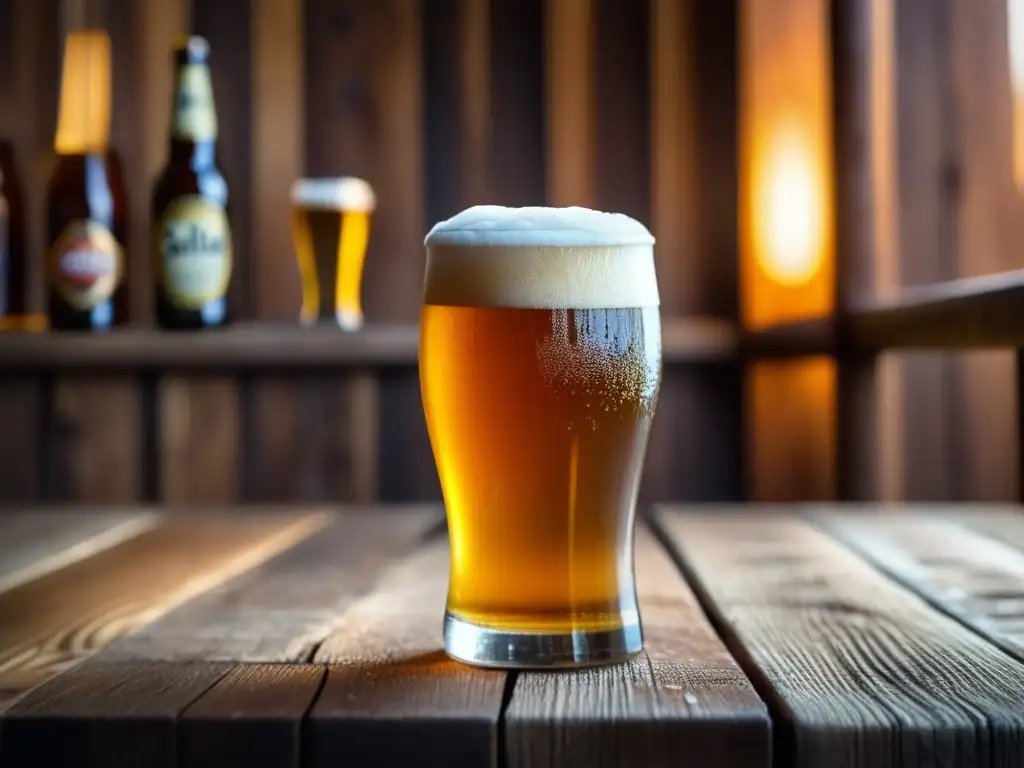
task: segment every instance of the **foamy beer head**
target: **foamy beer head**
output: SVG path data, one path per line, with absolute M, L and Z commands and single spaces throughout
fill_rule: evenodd
M 434 226 L 426 237 L 427 259 L 423 302 L 434 305 L 580 309 L 656 307 L 659 301 L 653 254 L 654 238 L 642 224 L 623 214 L 601 212 L 579 207 L 561 208 L 508 208 L 497 206 L 476 206 Z
M 631 533 L 644 454 L 661 380 L 660 311 L 651 233 L 628 216 L 576 208 L 471 208 L 435 226 L 428 235 L 419 363 L 424 412 L 445 500 L 452 556 L 444 638 L 446 651 L 457 659 L 486 666 L 513 667 L 562 666 L 622 661 L 643 649 L 632 571 Z
M 363 265 L 369 236 L 370 221 L 377 202 L 374 192 L 368 181 L 353 177 L 305 178 L 295 181 L 291 190 L 293 240 L 302 279 L 302 307 L 299 320 L 306 326 L 324 322 L 335 323 L 345 330 L 357 330 L 363 323 L 360 292 Z

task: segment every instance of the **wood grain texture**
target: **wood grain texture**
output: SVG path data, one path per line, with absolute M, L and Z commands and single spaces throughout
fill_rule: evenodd
M 655 517 L 685 565 L 686 574 L 726 643 L 779 716 L 775 723 L 776 764 L 798 766 L 928 765 L 940 758 L 943 766 L 1012 765 L 1024 760 L 1023 721 L 1019 692 L 1024 684 L 1024 666 L 885 577 L 857 556 L 807 523 L 778 512 L 760 511 L 726 516 L 712 512 L 684 514 L 663 507 Z
M 247 498 L 277 501 L 372 501 L 377 495 L 377 423 L 379 408 L 376 380 L 359 369 L 348 374 L 306 373 L 290 376 L 270 375 L 254 377 L 247 397 L 251 398 L 247 408 L 243 401 L 247 434 L 243 438 L 250 465 L 245 483 Z
M 422 243 L 424 233 L 422 105 L 422 11 L 420 0 L 308 0 L 304 7 L 305 46 L 304 55 L 307 110 L 316 109 L 316 120 L 307 121 L 305 140 L 305 172 L 312 175 L 356 175 L 369 181 L 378 196 L 364 268 L 362 287 L 364 313 L 368 322 L 416 322 L 420 310 L 425 252 Z
M 343 761 L 357 765 L 401 764 L 410 766 L 448 764 L 495 765 L 497 758 L 498 723 L 506 677 L 503 672 L 476 669 L 453 662 L 443 652 L 441 629 L 445 606 L 449 557 L 446 537 L 429 544 L 389 571 L 371 593 L 346 610 L 340 626 L 320 647 L 313 661 L 328 663 L 328 675 L 320 696 L 309 714 L 304 745 L 310 766 L 328 766 Z
M 347 607 L 373 585 L 381 570 L 394 559 L 413 549 L 427 531 L 441 521 L 441 512 L 434 507 L 400 510 L 380 508 L 335 515 L 328 526 L 279 555 L 233 579 L 208 590 L 132 634 L 108 646 L 102 654 L 105 659 L 141 661 L 188 661 L 299 662 L 308 660 L 316 646 L 339 625 Z
M 179 722 L 178 765 L 182 768 L 223 768 L 227 766 L 274 766 L 278 768 L 300 768 L 301 723 L 319 690 L 326 672 L 324 665 L 268 664 L 252 664 L 235 667 L 183 713 Z
M 1024 553 L 950 521 L 914 514 L 894 514 L 860 517 L 853 513 L 826 513 L 815 515 L 814 521 L 867 560 L 939 609 L 1019 659 L 1024 659 Z
M 162 378 L 157 385 L 157 421 L 160 498 L 163 503 L 175 505 L 230 503 L 238 500 L 241 474 L 241 449 L 239 443 L 242 436 L 239 391 L 237 379 L 226 377 L 187 377 L 170 375 Z
M 956 521 L 968 528 L 1024 552 L 1024 508 L 1017 506 L 989 505 L 972 505 L 966 508 L 960 504 L 942 507 L 943 516 Z M 927 508 L 934 512 L 933 506 Z
M 157 514 L 141 512 L 99 513 L 55 512 L 43 509 L 0 515 L 0 592 L 6 591 L 101 552 L 142 533 L 157 525 L 160 519 Z
M 252 248 L 251 285 L 253 308 L 256 315 L 267 320 L 297 323 L 301 297 L 298 268 L 290 233 L 290 184 L 304 172 L 305 109 L 302 61 L 303 40 L 302 3 L 298 0 L 252 0 L 251 41 L 252 135 L 251 180 Z
M 490 110 L 489 203 L 511 206 L 543 205 L 547 194 L 546 128 L 547 104 L 545 74 L 544 0 L 490 0 L 488 18 L 489 106 Z
M 949 67 L 956 122 L 955 132 L 959 170 L 957 197 L 957 241 L 954 245 L 957 276 L 978 276 L 1021 267 L 1018 245 L 1024 235 L 1024 207 L 1013 174 L 1013 90 L 1011 86 L 1008 23 L 1008 2 L 1001 0 L 947 0 L 950 47 Z M 1016 429 L 1006 415 L 1015 405 L 1013 354 L 1008 350 L 993 350 L 963 355 L 956 363 L 952 385 L 952 427 L 955 432 L 956 499 L 979 501 L 1010 501 L 1017 497 Z
M 594 207 L 596 154 L 595 149 L 595 4 L 594 0 L 545 0 L 545 53 L 547 148 L 547 201 L 549 205 Z
M 156 618 L 171 608 L 255 566 L 322 528 L 329 519 L 322 515 L 271 515 L 248 519 L 174 517 L 158 527 L 85 560 L 0 594 L 0 690 L 23 691 L 74 665 L 120 637 Z
M 69 375 L 56 377 L 53 387 L 51 423 L 44 456 L 44 497 L 48 500 L 73 501 L 80 503 L 130 503 L 142 499 L 144 457 L 141 425 L 147 421 L 143 413 L 143 400 L 138 379 L 131 375 L 88 376 Z
M 900 278 L 904 288 L 955 277 L 955 245 L 958 239 L 956 204 L 959 170 L 955 142 L 956 117 L 952 98 L 948 19 L 944 15 L 949 3 L 930 0 L 900 0 L 894 3 L 895 25 L 895 68 L 898 85 L 896 97 L 896 155 L 898 179 Z M 953 362 L 949 356 L 930 352 L 895 355 L 902 378 L 902 426 L 904 441 L 902 491 L 906 500 L 937 501 L 955 498 L 951 483 L 954 477 L 950 412 Z
M 87 663 L 37 688 L 8 710 L 0 723 L 3 729 L 2 757 L 5 768 L 18 768 L 45 765 L 91 768 L 137 768 L 142 765 L 157 768 L 177 768 L 177 719 L 181 712 L 229 671 L 233 666 L 227 663 L 166 665 L 146 665 Z
M 676 765 L 682 755 L 697 765 L 768 767 L 771 763 L 770 722 L 766 708 L 711 626 L 672 562 L 646 527 L 638 527 L 635 545 L 637 591 L 644 631 L 645 655 L 626 664 L 567 672 L 519 673 L 504 717 L 507 766 L 661 766 Z
M 45 245 L 45 190 L 52 164 L 52 149 L 57 117 L 57 99 L 52 95 L 59 92 L 60 67 L 63 48 L 61 37 L 59 0 L 14 0 L 13 21 L 14 25 L 13 54 L 17 64 L 6 76 L 14 78 L 14 91 L 19 119 L 11 121 L 8 129 L 13 136 L 23 187 L 28 248 L 30 256 L 28 282 L 29 310 L 44 312 L 43 252 Z
M 37 500 L 40 496 L 42 468 L 42 434 L 45 423 L 42 405 L 47 401 L 42 389 L 49 383 L 44 376 L 28 374 L 5 376 L 0 384 L 0 422 L 5 425 L 0 441 L 0 502 L 23 502 Z

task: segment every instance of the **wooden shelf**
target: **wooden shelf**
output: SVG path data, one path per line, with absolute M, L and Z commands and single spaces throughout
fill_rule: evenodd
M 906 289 L 898 295 L 853 308 L 839 319 L 827 317 L 783 324 L 760 331 L 744 334 L 742 344 L 747 357 L 796 357 L 837 354 L 869 354 L 898 349 L 935 349 L 956 350 L 1024 347 L 1024 269 L 980 277 L 960 279 Z
M 126 329 L 105 333 L 0 333 L 0 371 L 131 370 L 224 370 L 416 366 L 419 338 L 417 325 L 368 325 L 357 332 L 345 332 L 329 327 L 309 329 L 289 325 L 239 324 L 227 329 L 201 332 L 165 332 L 148 329 Z M 727 322 L 703 318 L 665 319 L 662 326 L 665 363 L 686 364 L 728 361 L 735 355 L 736 339 L 733 327 Z

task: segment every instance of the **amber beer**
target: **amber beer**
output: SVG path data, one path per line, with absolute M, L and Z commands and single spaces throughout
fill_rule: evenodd
M 369 238 L 370 224 L 376 201 L 374 192 L 368 182 L 354 177 L 300 179 L 292 186 L 292 235 L 300 272 L 302 288 L 301 324 L 307 326 L 324 323 L 335 324 L 345 331 L 354 331 L 362 326 L 361 286 L 364 261 Z
M 420 357 L 421 388 L 427 424 L 446 504 L 452 550 L 444 645 L 451 656 L 477 665 L 514 667 L 567 666 L 625 660 L 643 647 L 633 579 L 632 533 L 639 480 L 662 374 L 659 299 L 653 260 L 653 239 L 643 226 L 628 217 L 578 209 L 511 209 L 478 206 L 436 226 L 428 236 Z
M 177 41 L 172 50 L 175 74 L 168 161 L 154 187 L 152 199 L 154 252 L 156 281 L 156 321 L 164 329 L 195 330 L 226 325 L 229 320 L 227 297 L 232 271 L 232 238 L 227 211 L 228 186 L 216 163 L 218 127 L 210 72 L 208 64 L 209 46 L 204 37 L 193 36 Z

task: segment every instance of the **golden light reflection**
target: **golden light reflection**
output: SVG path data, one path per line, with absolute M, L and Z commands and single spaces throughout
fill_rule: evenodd
M 826 215 L 823 202 L 826 196 L 821 172 L 816 168 L 812 152 L 813 143 L 798 124 L 784 125 L 774 133 L 755 162 L 761 166 L 753 168 L 755 253 L 759 267 L 775 282 L 788 286 L 804 285 L 818 272 L 825 254 L 825 227 Z

